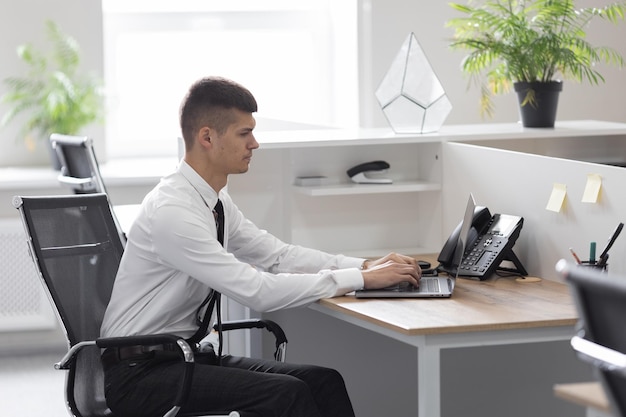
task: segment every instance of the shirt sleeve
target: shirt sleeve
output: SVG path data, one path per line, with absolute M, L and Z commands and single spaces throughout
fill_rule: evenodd
M 364 259 L 328 254 L 320 251 L 287 244 L 265 231 L 259 229 L 242 214 L 226 195 L 223 199 L 226 215 L 225 248 L 217 241 L 214 220 L 210 210 L 189 211 L 183 217 L 179 207 L 164 206 L 155 211 L 152 223 L 155 252 L 161 255 L 161 261 L 218 291 L 240 303 L 260 312 L 305 305 L 323 298 L 338 296 L 363 287 L 363 278 L 359 267 Z

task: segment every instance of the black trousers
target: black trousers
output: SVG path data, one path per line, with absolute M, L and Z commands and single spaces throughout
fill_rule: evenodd
M 353 417 L 354 413 L 342 376 L 335 370 L 317 366 L 294 364 L 224 355 L 220 366 L 216 366 L 214 354 L 197 353 L 191 391 L 186 405 L 181 412 L 250 411 L 261 417 Z M 124 360 L 105 370 L 105 388 L 107 404 L 116 416 L 149 417 L 161 416 L 172 406 L 175 393 L 180 383 L 183 370 L 183 363 L 176 352 L 157 351 L 145 358 Z

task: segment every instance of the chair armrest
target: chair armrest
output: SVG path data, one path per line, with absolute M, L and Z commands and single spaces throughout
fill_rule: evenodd
M 89 177 L 90 178 L 77 178 L 63 175 L 59 175 L 57 178 L 59 182 L 74 189 L 78 189 L 84 191 L 94 189 L 95 186 L 93 178 Z
M 222 323 L 222 331 L 227 331 L 241 329 L 250 329 L 255 328 L 262 329 L 266 329 L 276 337 L 277 345 L 288 342 L 286 336 L 282 328 L 274 321 L 262 319 L 251 319 L 247 320 L 239 320 L 227 321 Z M 213 326 L 216 331 L 217 324 Z
M 286 347 L 288 341 L 284 332 L 280 325 L 271 320 L 263 319 L 249 319 L 247 320 L 237 320 L 222 322 L 222 326 L 221 330 L 225 331 L 256 328 L 261 329 L 266 329 L 275 336 L 275 342 L 276 350 L 273 357 L 278 361 L 285 361 Z M 217 323 L 212 327 L 217 331 Z
M 53 365 L 56 370 L 66 370 L 70 369 L 72 360 L 75 355 L 82 349 L 89 346 L 95 346 L 97 342 L 93 341 L 84 341 L 76 344 L 71 347 L 61 359 L 61 360 Z
M 574 336 L 571 340 L 571 345 L 578 354 L 581 359 L 594 365 L 597 367 L 608 371 L 620 373 L 626 376 L 626 355 L 622 353 L 588 340 L 579 336 Z

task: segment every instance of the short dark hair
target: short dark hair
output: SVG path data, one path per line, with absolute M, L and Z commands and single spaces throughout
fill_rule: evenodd
M 233 121 L 228 110 L 233 108 L 246 112 L 252 113 L 257 111 L 257 103 L 254 97 L 248 89 L 233 81 L 222 77 L 210 76 L 196 81 L 189 89 L 180 107 L 180 125 L 184 140 L 188 144 L 202 127 L 209 126 L 217 130 L 221 135 Z

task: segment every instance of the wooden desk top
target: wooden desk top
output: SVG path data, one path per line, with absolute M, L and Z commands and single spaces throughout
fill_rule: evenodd
M 529 280 L 521 282 L 514 277 L 500 277 L 495 276 L 485 281 L 477 281 L 461 278 L 457 279 L 453 295 L 449 298 L 417 299 L 358 299 L 352 294 L 341 297 L 319 300 L 320 305 L 408 335 L 440 334 L 560 326 L 574 326 L 577 321 L 577 313 L 567 285 L 556 281 L 544 280 L 535 281 Z
M 578 383 L 558 384 L 554 386 L 554 390 L 555 396 L 560 398 L 585 407 L 590 407 L 607 413 L 611 413 L 610 405 L 603 389 L 599 382 L 586 382 L 582 383 Z

